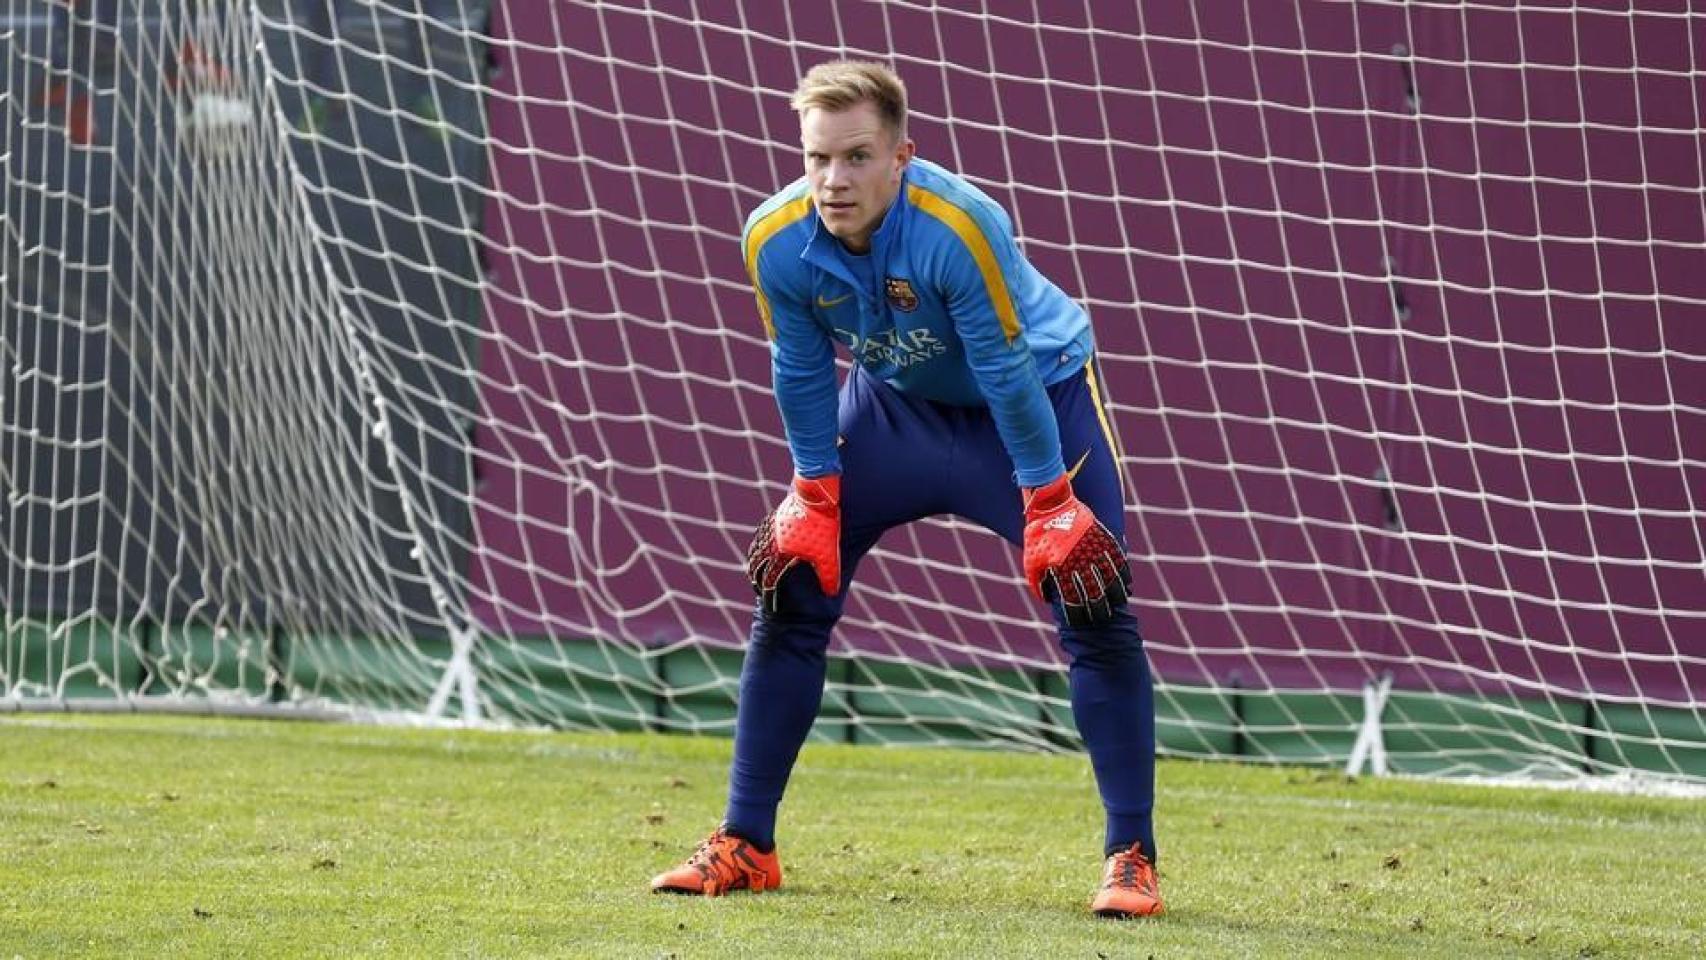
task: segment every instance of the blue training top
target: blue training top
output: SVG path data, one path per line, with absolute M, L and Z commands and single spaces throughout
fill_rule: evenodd
M 841 343 L 868 372 L 907 394 L 950 405 L 988 406 L 1022 487 L 1041 486 L 1065 472 L 1057 426 L 1044 387 L 1079 372 L 1092 354 L 1093 338 L 1086 311 L 1029 263 L 1017 246 L 1009 217 L 993 200 L 964 179 L 929 161 L 913 158 L 904 172 L 900 192 L 874 233 L 868 261 L 852 257 L 821 223 L 804 177 L 772 196 L 747 218 L 741 248 L 771 345 L 774 388 L 797 473 L 811 477 L 840 472 L 833 343 Z

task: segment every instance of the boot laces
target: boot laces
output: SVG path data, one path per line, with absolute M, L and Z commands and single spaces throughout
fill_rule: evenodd
M 686 864 L 699 872 L 704 881 L 706 892 L 711 893 L 730 889 L 745 875 L 732 854 L 744 841 L 730 835 L 720 828 L 699 844 Z
M 1113 854 L 1110 858 L 1105 886 L 1136 890 L 1151 896 L 1155 895 L 1156 885 L 1153 865 L 1143 854 L 1139 845 L 1135 844 L 1128 849 Z

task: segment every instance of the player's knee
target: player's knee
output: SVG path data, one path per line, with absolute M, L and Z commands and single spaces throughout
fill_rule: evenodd
M 1114 664 L 1144 657 L 1143 643 L 1136 619 L 1124 603 L 1114 608 L 1112 615 L 1106 622 L 1094 626 L 1080 627 L 1062 625 L 1060 632 L 1061 643 L 1072 662 L 1082 662 L 1096 664 Z
M 824 656 L 833 626 L 839 618 L 839 606 L 809 604 L 806 609 L 790 609 L 788 604 L 783 603 L 778 610 L 772 611 L 759 604 L 755 612 L 749 642 L 750 647 L 807 658 L 820 658 Z
M 785 574 L 778 585 L 772 603 L 767 604 L 763 597 L 756 603 L 755 616 L 778 624 L 833 622 L 839 619 L 846 594 L 846 589 L 834 596 L 825 595 L 815 572 L 809 567 L 801 563 Z

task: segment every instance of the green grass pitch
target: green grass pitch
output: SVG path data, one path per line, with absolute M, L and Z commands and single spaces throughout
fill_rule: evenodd
M 802 957 L 1285 958 L 1694 957 L 1706 955 L 1706 801 L 1346 778 L 1313 770 L 1164 761 L 1159 776 L 1162 887 L 1170 912 L 1159 920 L 1117 923 L 1092 919 L 1085 908 L 1099 873 L 1100 815 L 1082 757 L 808 744 L 782 812 L 783 890 L 710 901 L 648 894 L 648 877 L 685 855 L 721 813 L 729 741 L 661 736 L 470 732 L 171 717 L 28 715 L 0 718 L 0 957 Z

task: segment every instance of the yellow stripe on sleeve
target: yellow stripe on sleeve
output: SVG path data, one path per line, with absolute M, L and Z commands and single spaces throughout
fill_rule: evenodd
M 744 255 L 747 270 L 757 298 L 760 315 L 768 339 L 774 340 L 776 335 L 772 317 L 772 308 L 764 292 L 758 272 L 758 257 L 763 246 L 775 233 L 804 218 L 811 212 L 811 197 L 807 195 L 782 205 L 756 222 L 748 232 L 745 241 Z
M 966 211 L 940 195 L 915 184 L 908 184 L 908 198 L 913 206 L 941 221 L 954 232 L 965 245 L 978 265 L 987 293 L 1008 341 L 1012 341 L 1021 331 L 1020 323 L 995 253 L 983 231 Z

